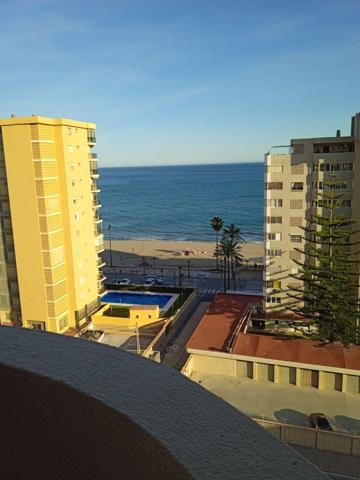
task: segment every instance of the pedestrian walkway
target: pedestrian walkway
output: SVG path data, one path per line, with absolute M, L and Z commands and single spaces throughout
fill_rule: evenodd
M 201 288 L 200 290 L 199 288 L 199 293 L 202 294 L 215 294 L 223 291 L 221 289 L 209 288 Z
M 200 321 L 208 308 L 211 302 L 201 302 L 196 309 L 177 338 L 175 342 L 169 348 L 162 362 L 164 364 L 170 367 L 177 367 L 179 362 L 185 362 L 187 354 L 185 350 L 188 341 Z

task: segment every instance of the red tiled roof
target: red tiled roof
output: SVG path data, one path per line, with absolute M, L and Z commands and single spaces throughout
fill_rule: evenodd
M 238 333 L 232 348 L 233 354 L 298 363 L 320 365 L 332 367 L 360 370 L 360 347 L 352 346 L 347 348 L 339 344 L 322 345 L 318 342 L 305 339 L 285 339 L 274 336 L 242 333 Z M 218 294 L 208 309 L 186 346 L 191 349 L 226 352 L 226 346 L 241 318 L 250 303 L 258 303 L 262 300 L 262 296 Z
M 220 351 L 224 351 L 226 345 L 243 314 L 250 303 L 260 303 L 263 296 L 228 294 L 218 294 L 213 301 L 187 344 L 187 347 L 196 349 Z
M 320 365 L 332 367 L 360 370 L 360 348 L 356 346 L 352 346 L 347 348 L 338 343 L 325 345 L 318 343 L 320 342 L 304 339 L 284 339 L 273 336 L 252 334 L 244 334 L 240 333 L 235 342 L 232 353 L 240 355 L 251 356 L 269 359 L 308 364 Z

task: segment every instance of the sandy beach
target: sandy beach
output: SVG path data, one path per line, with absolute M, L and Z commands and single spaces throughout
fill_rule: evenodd
M 215 242 L 168 241 L 162 240 L 111 240 L 112 259 L 114 265 L 121 264 L 128 262 L 142 261 L 142 257 L 151 258 L 156 258 L 159 265 L 178 265 L 185 264 L 190 260 L 192 264 L 211 266 L 215 265 L 215 259 L 213 255 L 216 244 Z M 263 242 L 242 243 L 241 250 L 245 260 L 257 263 L 262 263 L 263 259 Z M 109 241 L 104 241 L 106 251 L 104 257 L 108 264 L 109 258 Z

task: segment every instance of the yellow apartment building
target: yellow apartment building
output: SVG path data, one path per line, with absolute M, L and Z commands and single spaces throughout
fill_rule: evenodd
M 292 139 L 289 145 L 271 148 L 265 156 L 265 188 L 264 192 L 265 212 L 265 256 L 264 289 L 265 307 L 268 313 L 282 310 L 289 300 L 286 292 L 295 287 L 301 287 L 301 284 L 289 275 L 298 273 L 297 261 L 304 261 L 303 255 L 295 249 L 306 250 L 301 226 L 305 226 L 312 213 L 322 213 L 321 203 L 317 200 L 329 177 L 336 177 L 339 193 L 343 194 L 342 206 L 338 212 L 351 216 L 357 223 L 355 230 L 359 228 L 360 223 L 360 115 L 358 112 L 352 119 L 350 136 L 341 136 L 339 129 L 334 137 L 298 139 Z M 358 250 L 357 244 L 354 250 Z
M 95 124 L 65 119 L 53 119 L 33 115 L 25 118 L 12 117 L 0 120 L 0 324 L 19 326 L 62 333 L 71 328 L 79 328 L 99 305 L 98 297 L 104 277 L 99 270 L 103 263 L 99 255 L 103 250 L 103 237 L 99 212 L 97 155 L 92 150 L 96 145 Z

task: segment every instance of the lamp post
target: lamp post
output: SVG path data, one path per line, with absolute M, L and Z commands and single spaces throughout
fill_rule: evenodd
M 108 228 L 108 233 L 109 245 L 110 261 L 110 267 L 114 266 L 113 265 L 112 260 L 112 253 L 111 236 L 111 229 L 112 227 L 109 223 Z
M 182 266 L 180 266 L 178 267 L 179 271 L 179 287 L 183 286 L 182 285 L 181 280 L 182 272 L 181 274 Z

